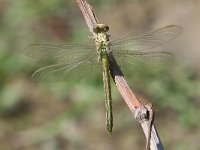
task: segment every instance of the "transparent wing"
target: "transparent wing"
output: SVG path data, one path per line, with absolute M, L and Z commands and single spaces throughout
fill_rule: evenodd
M 70 82 L 84 78 L 85 78 L 100 71 L 100 66 L 97 62 L 96 56 L 92 57 L 84 57 L 78 60 L 76 60 L 72 62 L 65 62 L 57 64 L 50 65 L 39 69 L 34 72 L 32 76 L 32 77 L 34 80 L 45 81 L 51 81 L 56 82 L 61 81 Z
M 182 27 L 175 25 L 170 25 L 151 32 L 147 32 L 136 36 L 130 36 L 120 39 L 112 41 L 111 40 L 110 46 L 113 51 L 116 50 L 124 49 L 134 51 L 147 50 L 158 47 L 173 39 L 179 35 L 182 31 Z
M 127 51 L 123 50 L 119 51 L 113 51 L 113 54 L 115 58 L 123 73 L 130 78 L 134 73 L 139 72 L 143 72 L 148 70 L 149 69 L 153 70 L 158 69 L 161 67 L 170 60 L 173 59 L 173 55 L 170 52 L 153 49 L 149 50 L 139 51 Z
M 33 44 L 24 50 L 26 55 L 39 59 L 42 64 L 47 61 L 50 65 L 41 68 L 37 70 L 33 73 L 32 77 L 34 80 L 45 81 L 64 81 L 68 82 L 70 80 L 79 79 L 87 75 L 93 71 L 93 72 L 99 69 L 99 67 L 97 61 L 97 54 L 95 50 L 95 46 L 93 45 L 86 45 L 88 44 L 82 45 L 78 44 L 80 45 L 54 44 Z
M 39 59 L 40 60 L 57 61 L 57 62 L 72 61 L 86 54 L 91 52 L 91 53 L 95 51 L 95 45 L 93 44 L 33 44 L 24 49 L 24 53 L 28 56 Z

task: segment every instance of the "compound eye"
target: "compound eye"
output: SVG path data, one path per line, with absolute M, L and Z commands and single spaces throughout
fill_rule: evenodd
M 99 27 L 97 26 L 93 28 L 93 31 L 96 33 L 100 32 L 99 31 Z
M 95 33 L 99 33 L 106 32 L 110 29 L 109 28 L 107 25 L 103 24 L 98 24 L 97 26 L 93 28 L 93 30 Z
M 110 29 L 108 28 L 110 27 L 106 26 L 103 28 L 104 32 L 106 32 Z

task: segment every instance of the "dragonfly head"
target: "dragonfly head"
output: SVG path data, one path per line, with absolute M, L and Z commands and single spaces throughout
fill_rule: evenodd
M 98 34 L 99 33 L 103 33 L 108 32 L 109 28 L 108 25 L 102 24 L 97 24 L 97 26 L 93 28 L 93 31 Z

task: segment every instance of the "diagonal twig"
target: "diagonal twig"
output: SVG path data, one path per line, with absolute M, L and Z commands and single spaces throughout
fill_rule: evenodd
M 128 83 L 124 77 L 113 56 L 111 52 L 109 57 L 110 59 L 110 72 L 113 79 L 119 91 L 129 108 L 135 117 L 136 120 L 139 121 L 143 130 L 147 140 L 146 149 L 157 150 L 162 150 L 164 149 L 160 139 L 158 135 L 154 125 L 153 126 L 154 114 L 152 107 L 144 105 L 139 101 L 129 86 Z M 91 5 L 88 4 L 87 0 L 76 0 L 77 3 L 82 13 L 90 32 L 93 36 L 95 39 L 96 35 L 93 31 L 93 29 L 98 23 L 98 21 L 94 11 Z

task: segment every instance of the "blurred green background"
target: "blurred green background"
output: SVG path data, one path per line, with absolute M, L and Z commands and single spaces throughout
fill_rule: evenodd
M 0 130 L 0 150 L 74 150 L 78 149 L 87 150 L 93 149 L 97 150 L 104 149 L 110 150 L 141 149 L 145 149 L 145 138 L 139 124 L 133 118 L 131 113 L 113 84 L 112 88 L 114 117 L 114 128 L 112 137 L 107 135 L 105 127 L 105 114 L 103 88 L 101 75 L 79 81 L 75 81 L 73 85 L 65 83 L 38 83 L 31 80 L 31 75 L 37 68 L 41 67 L 37 61 L 25 56 L 21 51 L 27 46 L 32 43 L 50 43 L 67 42 L 82 43 L 92 39 L 86 38 L 90 35 L 81 13 L 74 0 L 50 0 L 46 1 L 42 0 L 0 0 Z M 175 60 L 158 71 L 152 70 L 144 70 L 140 72 L 134 72 L 132 76 L 135 77 L 131 81 L 132 87 L 139 97 L 153 103 L 156 113 L 155 124 L 165 148 L 172 150 L 186 150 L 191 149 L 196 150 L 200 149 L 199 139 L 200 133 L 200 109 L 200 65 L 199 61 L 200 55 L 199 47 L 200 31 L 200 9 L 200 0 L 156 0 L 152 1 L 138 0 L 93 0 L 89 1 L 92 5 L 98 17 L 99 21 L 110 26 L 110 34 L 114 37 L 118 37 L 130 33 L 138 33 L 159 28 L 166 25 L 175 24 L 181 25 L 185 31 L 175 40 L 164 46 L 175 54 Z

